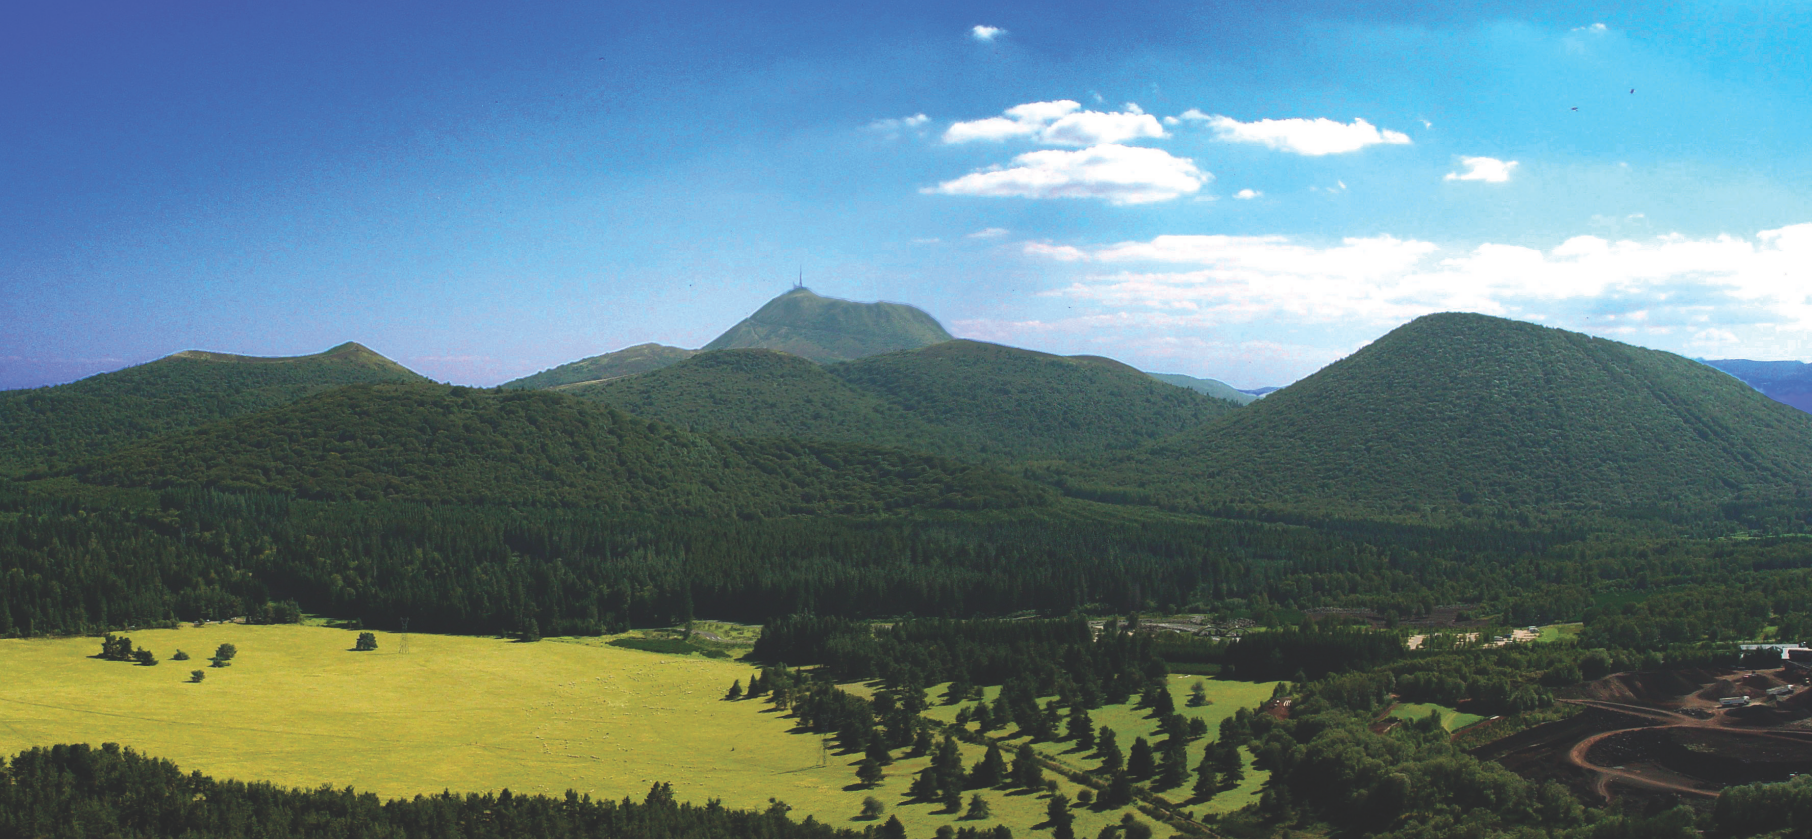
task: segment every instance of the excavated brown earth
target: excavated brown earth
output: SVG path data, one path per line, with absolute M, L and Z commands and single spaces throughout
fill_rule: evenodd
M 1803 689 L 1779 701 L 1764 699 L 1768 688 L 1784 684 L 1785 673 L 1736 671 L 1722 673 L 1685 669 L 1676 671 L 1618 674 L 1561 691 L 1584 710 L 1572 718 L 1536 727 L 1473 750 L 1473 756 L 1496 761 L 1532 781 L 1558 780 L 1595 803 L 1636 790 L 1643 796 L 1715 797 L 1723 787 L 1759 781 L 1782 781 L 1797 773 L 1812 773 L 1812 727 L 1796 723 L 1812 716 L 1812 689 Z M 1747 707 L 1722 708 L 1717 699 L 1742 693 L 1759 699 Z

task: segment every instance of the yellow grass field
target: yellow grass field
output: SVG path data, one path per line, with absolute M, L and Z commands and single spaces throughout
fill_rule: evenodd
M 488 638 L 411 634 L 408 654 L 398 654 L 398 636 L 379 632 L 377 652 L 351 652 L 356 633 L 322 627 L 214 625 L 126 633 L 163 660 L 153 668 L 97 659 L 99 638 L 0 640 L 0 754 L 47 744 L 117 742 L 219 778 L 265 780 L 298 787 L 350 786 L 391 798 L 447 790 L 560 794 L 570 789 L 600 797 L 640 799 L 654 781 L 669 781 L 681 800 L 720 799 L 730 807 L 765 808 L 771 796 L 829 823 L 855 826 L 863 797 L 874 795 L 917 836 L 929 836 L 939 824 L 965 825 L 936 804 L 902 804 L 905 788 L 929 759 L 901 759 L 875 791 L 854 788 L 855 755 L 834 756 L 821 768 L 817 738 L 788 733 L 793 723 L 761 702 L 722 702 L 731 681 L 754 673 L 749 665 L 721 659 L 656 654 L 607 646 L 604 639 L 550 639 L 529 645 Z M 1006 823 L 1019 836 L 1049 836 L 1031 827 L 1044 821 L 1044 796 L 984 791 L 995 815 L 984 824 Z M 1076 834 L 1091 837 L 1120 813 L 1076 810 Z M 239 649 L 231 668 L 209 668 L 205 659 L 224 641 Z M 964 744 L 965 761 L 979 761 L 981 749 Z M 169 659 L 179 647 L 195 658 L 187 663 Z M 1079 788 L 1063 780 L 1060 788 L 1074 800 Z M 201 684 L 187 682 L 195 668 L 207 673 Z

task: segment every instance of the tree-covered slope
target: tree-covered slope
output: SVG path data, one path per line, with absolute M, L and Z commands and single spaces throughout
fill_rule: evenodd
M 705 346 L 704 350 L 762 348 L 782 351 L 823 363 L 854 359 L 881 353 L 916 348 L 950 340 L 951 336 L 933 317 L 915 307 L 893 303 L 862 303 L 822 297 L 801 286 L 779 296 Z
M 1046 490 L 986 469 L 929 456 L 848 444 L 726 439 L 694 433 L 551 392 L 486 391 L 431 385 L 378 385 L 347 387 L 291 405 L 137 445 L 80 468 L 81 480 L 96 484 L 156 487 L 195 484 L 232 490 L 273 490 L 318 499 L 394 499 L 439 503 L 506 503 L 578 506 L 601 511 L 715 516 L 845 512 L 861 513 L 923 508 L 1000 508 L 1045 503 Z
M 1214 398 L 1235 402 L 1241 405 L 1246 405 L 1256 400 L 1260 396 L 1235 389 L 1229 385 L 1218 380 L 1199 378 L 1181 374 L 1150 373 L 1151 377 L 1163 382 L 1195 391 Z
M 920 349 L 882 355 L 830 366 L 828 371 L 854 388 L 875 395 L 909 418 L 939 430 L 941 451 L 1009 459 L 1069 458 L 1134 447 L 1202 424 L 1236 410 L 1238 405 L 1164 383 L 1119 362 L 1092 356 L 1065 357 L 974 341 L 956 340 Z
M 949 454 L 938 429 L 917 421 L 874 395 L 852 387 L 815 362 L 783 352 L 760 349 L 707 351 L 683 362 L 645 374 L 606 382 L 578 384 L 561 389 L 565 393 L 693 430 L 740 437 L 778 437 L 859 442 Z
M 109 452 L 132 442 L 294 402 L 309 395 L 350 384 L 388 382 L 424 382 L 424 378 L 361 345 L 348 342 L 319 354 L 294 357 L 253 357 L 187 350 L 152 362 L 58 386 L 0 393 L 0 474 L 52 469 Z
M 660 369 L 687 359 L 699 351 L 646 342 L 617 351 L 575 361 L 506 383 L 502 387 L 509 389 L 541 389 L 616 379 Z
M 1705 363 L 1740 379 L 1772 399 L 1812 414 L 1812 364 L 1795 361 L 1758 361 L 1729 359 L 1725 360 L 1707 360 Z
M 1216 422 L 1077 476 L 1079 484 L 1114 485 L 1161 504 L 1203 508 L 1228 503 L 1268 503 L 1393 513 L 1483 505 L 1613 507 L 1636 506 L 1702 506 L 1740 497 L 1802 492 L 1812 484 L 1812 418 L 1766 398 L 1732 378 L 1684 357 L 1556 329 L 1470 313 L 1421 317 L 1321 371 Z

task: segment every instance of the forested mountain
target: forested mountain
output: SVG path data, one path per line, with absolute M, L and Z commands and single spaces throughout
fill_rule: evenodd
M 348 384 L 390 382 L 426 382 L 423 377 L 356 343 L 344 343 L 320 354 L 292 357 L 253 357 L 187 350 L 158 360 L 58 386 L 0 393 L 0 475 L 54 469 L 101 455 L 133 442 L 291 403 L 304 397 Z
M 854 441 L 949 454 L 938 429 L 925 424 L 870 393 L 855 388 L 815 362 L 789 353 L 760 349 L 706 351 L 683 362 L 648 374 L 599 383 L 586 383 L 563 388 L 564 393 L 695 430 L 741 437 L 787 437 L 820 440 Z
M 1812 413 L 1812 364 L 1793 361 L 1758 361 L 1730 359 L 1726 360 L 1706 360 L 1706 364 L 1737 377 L 1776 401 L 1792 406 L 1806 412 Z
M 541 389 L 621 378 L 660 369 L 691 357 L 699 351 L 651 343 L 644 343 L 613 352 L 578 360 L 503 384 L 505 389 Z
M 487 391 L 433 385 L 350 386 L 291 405 L 130 447 L 78 469 L 83 481 L 97 484 L 157 487 L 194 484 L 231 490 L 288 492 L 312 499 L 395 499 L 441 503 L 501 502 L 582 506 L 600 511 L 729 516 L 840 512 L 859 513 L 922 508 L 1001 508 L 1044 503 L 1047 491 L 984 468 L 929 456 L 848 444 L 726 439 L 689 432 L 553 392 Z
M 1091 356 L 1066 357 L 981 342 L 956 340 L 920 349 L 881 355 L 830 366 L 828 371 L 851 386 L 873 394 L 926 425 L 937 427 L 950 440 L 943 452 L 1012 459 L 1045 459 L 1079 457 L 1098 452 L 1126 449 L 1176 433 L 1238 410 L 1238 405 L 1156 381 L 1144 373 L 1111 359 Z
M 952 339 L 935 319 L 915 307 L 893 303 L 861 303 L 820 296 L 800 286 L 772 300 L 705 346 L 704 350 L 759 348 L 780 350 L 823 363 L 854 359 L 875 354 L 921 347 Z
M 1259 398 L 1259 395 L 1236 389 L 1226 383 L 1211 379 L 1204 379 L 1181 374 L 1150 373 L 1150 376 L 1162 382 L 1189 389 L 1208 396 L 1245 405 Z
M 715 350 L 647 375 L 567 388 L 568 393 L 692 429 L 726 435 L 862 442 L 962 458 L 1041 459 L 1077 457 L 1128 448 L 1198 425 L 1237 407 L 1230 403 L 1161 383 L 1125 365 L 1096 357 L 1063 357 L 966 340 L 955 340 L 919 349 L 879 355 L 823 367 L 800 357 L 769 350 Z
M 1772 401 L 1726 375 L 1683 357 L 1562 330 L 1474 314 L 1439 314 L 1416 319 L 1342 361 L 1227 417 L 1077 476 L 1079 483 L 1114 484 L 1147 501 L 1189 509 L 1250 502 L 1408 515 L 1474 505 L 1552 507 L 1705 506 L 1733 499 L 1802 494 L 1812 483 L 1812 417 Z

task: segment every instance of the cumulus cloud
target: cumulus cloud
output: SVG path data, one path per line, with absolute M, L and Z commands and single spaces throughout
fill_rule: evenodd
M 1162 138 L 1167 135 L 1156 118 L 1141 111 L 1131 102 L 1123 112 L 1106 112 L 1082 110 L 1080 104 L 1070 99 L 1022 104 L 1006 110 L 1002 116 L 954 123 L 943 134 L 943 142 L 952 144 L 980 141 L 996 141 L 1024 137 L 1044 144 L 1083 147 L 1147 138 Z
M 1240 190 L 1233 195 L 1234 199 L 1245 200 L 1249 200 L 1258 198 L 1263 196 L 1263 192 L 1248 188 Z
M 997 27 L 982 25 L 976 25 L 971 29 L 970 34 L 974 40 L 986 43 L 992 42 L 1002 35 L 1006 34 L 1006 30 Z
M 1691 238 L 1675 234 L 1638 241 L 1576 235 L 1547 250 L 1489 242 L 1456 251 L 1431 242 L 1387 236 L 1348 238 L 1336 244 L 1309 244 L 1281 236 L 1176 235 L 1092 247 L 1028 242 L 1026 255 L 1078 265 L 1127 268 L 1088 275 L 1051 294 L 1147 313 L 1189 313 L 1211 324 L 1278 318 L 1309 322 L 1398 321 L 1433 312 L 1459 310 L 1554 322 L 1602 333 L 1634 332 L 1671 335 L 1702 345 L 1730 342 L 1742 328 L 1812 331 L 1812 223 L 1758 232 L 1752 237 Z
M 1349 125 L 1325 118 L 1262 119 L 1252 122 L 1241 122 L 1222 115 L 1208 115 L 1194 108 L 1178 116 L 1183 120 L 1204 122 L 1215 131 L 1217 139 L 1228 142 L 1253 143 L 1305 156 L 1318 156 L 1353 152 L 1374 145 L 1406 145 L 1412 142 L 1408 135 L 1397 131 L 1379 129 L 1363 119 L 1356 118 Z
M 1460 160 L 1466 171 L 1447 173 L 1443 179 L 1449 181 L 1480 181 L 1492 183 L 1503 183 L 1509 180 L 1514 169 L 1518 165 L 1518 161 L 1505 161 L 1488 157 L 1467 157 Z
M 1159 149 L 1103 144 L 1080 150 L 1039 150 L 1016 156 L 1009 166 L 988 168 L 920 190 L 928 194 L 1038 198 L 1099 198 L 1120 206 L 1165 201 L 1196 192 L 1213 177 L 1186 158 L 1179 158 Z

